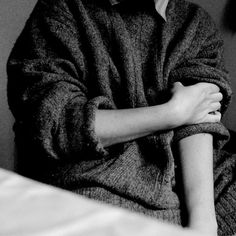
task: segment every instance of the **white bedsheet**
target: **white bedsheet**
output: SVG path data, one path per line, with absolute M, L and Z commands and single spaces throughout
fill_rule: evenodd
M 174 226 L 165 224 L 152 219 L 141 216 L 130 212 L 93 201 L 63 190 L 49 186 L 30 180 L 11 172 L 0 169 L 0 235 L 3 236 L 77 236 L 150 236 L 168 236 L 179 235 L 183 236 L 187 235 L 196 236 L 197 234 Z

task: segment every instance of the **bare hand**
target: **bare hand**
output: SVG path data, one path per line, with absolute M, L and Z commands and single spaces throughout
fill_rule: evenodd
M 173 109 L 176 109 L 176 113 L 177 115 L 176 119 L 179 120 L 180 125 L 185 125 L 202 123 L 209 122 L 219 122 L 221 119 L 221 113 L 217 110 L 219 110 L 221 106 L 220 102 L 224 96 L 219 92 L 219 88 L 216 84 L 208 83 L 201 82 L 197 84 L 190 86 L 184 86 L 179 82 L 175 82 L 172 91 L 173 96 L 170 101 L 172 104 Z

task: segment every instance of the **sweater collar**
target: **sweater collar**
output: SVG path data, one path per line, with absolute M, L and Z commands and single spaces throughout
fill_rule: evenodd
M 166 21 L 166 12 L 167 6 L 169 2 L 169 0 L 153 0 L 155 4 L 155 8 L 159 15 Z M 126 0 L 109 0 L 111 4 L 111 5 L 115 5 L 120 3 Z

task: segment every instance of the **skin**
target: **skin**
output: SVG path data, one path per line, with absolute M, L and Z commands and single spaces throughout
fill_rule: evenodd
M 217 225 L 215 213 L 214 202 L 213 167 L 213 139 L 212 135 L 208 134 L 195 134 L 197 135 L 190 136 L 179 141 L 179 145 L 180 159 L 182 166 L 182 171 L 184 188 L 185 194 L 186 204 L 189 214 L 189 222 L 188 226 L 192 229 L 196 230 L 203 233 L 207 233 L 210 235 L 217 235 Z
M 219 122 L 221 118 L 221 114 L 217 111 L 220 109 L 220 102 L 222 99 L 222 95 L 216 85 L 208 83 L 200 83 L 190 86 L 183 86 L 179 81 L 173 84 L 172 93 L 172 98 L 165 104 L 147 107 L 139 108 L 116 110 L 97 110 L 95 117 L 95 131 L 105 148 L 106 147 L 119 143 L 130 141 L 153 133 L 160 130 L 164 130 L 173 129 L 183 125 L 188 125 L 209 122 Z M 208 235 L 217 235 L 217 227 L 215 215 L 214 204 L 213 173 L 213 137 L 209 134 L 197 134 L 185 138 L 179 141 L 179 153 L 182 167 L 183 179 L 185 194 L 186 204 L 189 214 L 189 228 Z
M 220 102 L 222 99 L 222 95 L 219 91 L 219 88 L 215 85 L 208 83 L 201 83 L 191 86 L 184 86 L 178 82 L 174 84 L 172 91 L 173 95 L 169 102 L 161 105 L 146 107 L 129 109 L 113 110 L 97 110 L 95 117 L 95 131 L 102 143 L 106 147 L 115 144 L 133 140 L 150 134 L 160 130 L 173 129 L 183 125 L 188 125 L 209 122 L 219 122 L 221 118 L 221 114 L 217 111 L 220 107 Z

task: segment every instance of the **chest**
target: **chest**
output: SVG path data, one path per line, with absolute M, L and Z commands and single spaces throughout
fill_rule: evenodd
M 83 20 L 87 22 L 83 32 L 84 39 L 83 48 L 88 67 L 88 75 L 89 85 L 91 86 L 92 96 L 97 95 L 104 95 L 113 99 L 118 107 L 135 107 L 152 105 L 163 102 L 163 96 L 168 88 L 168 77 L 169 67 L 165 67 L 166 59 L 166 46 L 163 47 L 163 27 L 164 21 L 158 14 L 153 6 L 136 4 L 138 5 L 121 5 L 114 7 L 109 6 L 97 7 L 87 5 L 86 14 Z M 124 99 L 121 98 L 120 94 L 124 95 Z

